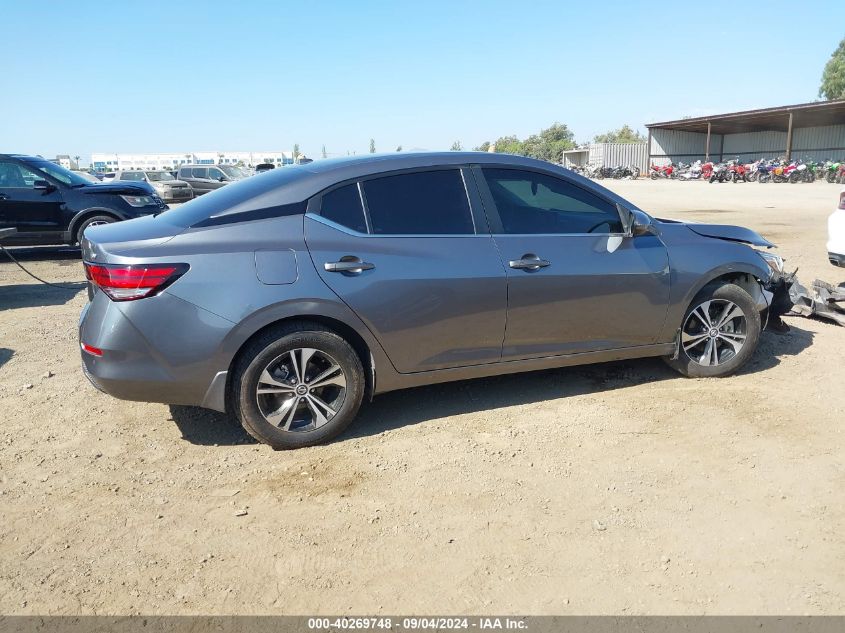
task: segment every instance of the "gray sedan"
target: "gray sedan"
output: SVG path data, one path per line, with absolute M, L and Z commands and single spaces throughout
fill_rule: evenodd
M 657 356 L 686 376 L 723 376 L 739 370 L 753 355 L 766 318 L 788 308 L 782 259 L 767 250 L 772 245 L 753 231 L 739 227 L 660 221 L 598 184 L 552 164 L 508 155 L 450 152 L 358 157 L 320 161 L 237 182 L 157 216 L 87 229 L 82 249 L 90 296 L 78 328 L 85 374 L 96 387 L 118 398 L 201 406 L 234 414 L 254 437 L 279 449 L 313 445 L 339 435 L 355 417 L 363 400 L 388 391 L 420 385 L 579 364 Z

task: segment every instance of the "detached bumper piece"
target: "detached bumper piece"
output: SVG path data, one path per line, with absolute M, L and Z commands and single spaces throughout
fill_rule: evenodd
M 777 333 L 784 333 L 789 331 L 789 326 L 782 320 L 782 316 L 790 312 L 793 308 L 794 301 L 793 296 L 793 287 L 798 284 L 795 272 L 776 275 L 764 288 L 768 292 L 772 293 L 772 297 L 765 320 L 767 329 Z
M 834 322 L 845 327 L 845 284 L 834 286 L 820 280 L 814 280 L 811 291 L 809 291 L 798 282 L 794 282 L 790 291 L 790 297 L 794 304 L 792 308 L 792 314 L 808 317 L 814 316 Z

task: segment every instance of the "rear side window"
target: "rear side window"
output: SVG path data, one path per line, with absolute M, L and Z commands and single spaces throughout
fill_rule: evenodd
M 350 229 L 365 234 L 367 231 L 361 199 L 356 182 L 330 191 L 322 197 L 320 215 L 325 218 Z
M 466 191 L 460 171 L 455 169 L 409 173 L 369 180 L 362 182 L 373 234 L 421 235 L 474 234 L 474 227 Z

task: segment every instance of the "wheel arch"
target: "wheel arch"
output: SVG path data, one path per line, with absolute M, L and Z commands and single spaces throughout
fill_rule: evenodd
M 93 207 L 79 211 L 73 217 L 68 225 L 67 233 L 68 239 L 72 244 L 75 243 L 76 233 L 80 225 L 88 218 L 98 215 L 106 215 L 112 217 L 117 221 L 121 221 L 124 219 L 116 210 L 103 207 Z
M 373 346 L 352 326 L 338 318 L 321 314 L 298 314 L 281 317 L 265 324 L 254 331 L 240 343 L 232 356 L 227 369 L 224 402 L 226 411 L 233 411 L 231 405 L 234 374 L 234 368 L 251 342 L 270 330 L 292 324 L 315 325 L 334 332 L 350 344 L 361 362 L 365 375 L 365 390 L 364 397 L 371 400 L 375 393 L 376 385 L 376 369 L 377 363 L 374 357 Z

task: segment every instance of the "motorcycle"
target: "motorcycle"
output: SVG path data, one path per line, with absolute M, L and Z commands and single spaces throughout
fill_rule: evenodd
M 730 181 L 732 177 L 729 174 L 728 165 L 723 163 L 719 163 L 714 166 L 709 179 L 709 183 L 713 183 L 717 181 L 721 183 L 728 181 Z
M 746 166 L 737 160 L 727 162 L 727 179 L 735 183 L 741 180 L 747 183 L 747 173 Z
M 678 176 L 679 180 L 689 181 L 694 180 L 701 179 L 703 171 L 702 166 L 702 162 L 699 160 L 692 164 L 685 167 L 687 169 L 682 169 Z
M 675 177 L 674 175 L 675 169 L 673 163 L 670 162 L 668 165 L 663 166 L 651 165 L 649 174 L 651 179 L 655 180 L 659 178 L 664 178 L 671 179 Z

